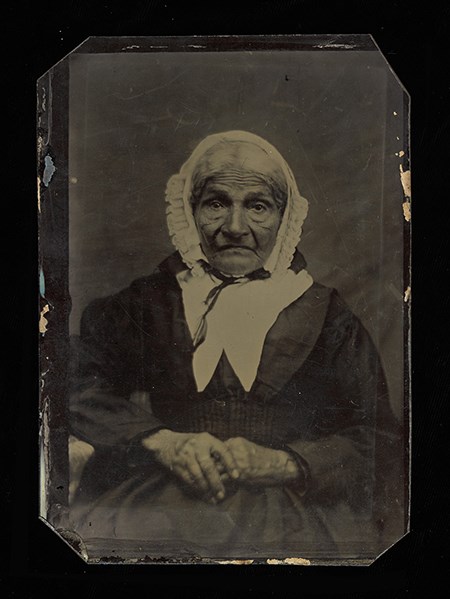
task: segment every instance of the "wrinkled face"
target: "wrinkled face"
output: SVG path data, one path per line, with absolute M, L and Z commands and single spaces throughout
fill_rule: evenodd
M 274 248 L 282 216 L 282 208 L 274 195 L 273 188 L 268 182 L 274 178 L 275 163 L 259 148 L 251 144 L 242 143 L 229 148 L 220 148 L 211 154 L 201 168 L 208 173 L 194 204 L 194 217 L 200 237 L 202 249 L 210 264 L 225 274 L 234 275 L 247 274 L 263 266 Z

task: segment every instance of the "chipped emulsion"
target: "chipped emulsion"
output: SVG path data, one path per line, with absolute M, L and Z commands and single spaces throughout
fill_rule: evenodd
M 41 104 L 42 112 L 45 112 L 46 110 L 46 94 L 45 87 L 42 87 L 42 100 Z
M 45 190 L 42 186 L 43 183 L 47 188 L 56 170 L 53 160 L 48 151 L 51 132 L 51 111 L 46 109 L 52 105 L 51 74 L 50 73 L 48 93 L 45 86 L 40 86 L 40 109 L 37 122 L 38 127 L 37 144 L 37 150 L 38 164 L 41 165 L 42 158 L 46 155 L 43 162 L 43 171 L 38 172 L 37 179 L 37 202 L 39 216 L 41 212 L 41 197 L 45 194 Z M 40 486 L 39 513 L 44 522 L 49 525 L 48 520 L 48 496 L 51 459 L 49 449 L 50 428 L 49 421 L 49 396 L 44 394 L 45 378 L 51 368 L 41 369 L 40 381 L 39 416 L 40 467 L 39 465 Z M 50 312 L 51 305 L 45 297 L 45 280 L 42 265 L 39 271 L 39 295 L 44 304 L 41 308 L 39 320 L 39 332 L 43 337 L 47 331 L 49 322 L 45 315 Z
M 39 175 L 37 178 L 37 191 L 38 209 L 39 214 L 41 211 L 40 191 L 40 185 L 41 183 Z
M 37 147 L 37 153 L 39 158 L 43 154 L 44 140 L 42 134 L 38 133 L 41 125 L 41 117 L 39 114 L 38 119 L 38 124 Z M 42 182 L 38 174 L 37 181 L 37 190 L 38 210 L 39 214 L 41 211 L 41 194 L 40 189 L 41 183 Z M 46 110 L 46 94 L 45 87 L 41 87 L 41 110 L 44 114 Z
M 41 104 L 40 108 L 41 114 L 38 114 L 38 132 L 41 127 L 42 121 L 42 115 L 45 114 L 46 110 L 47 101 L 46 96 L 46 90 L 43 85 L 41 88 Z M 37 146 L 38 156 L 42 155 L 42 148 L 45 144 L 44 143 L 43 135 L 38 133 L 37 140 Z
M 43 268 L 41 267 L 39 271 L 39 292 L 42 298 L 45 298 L 45 278 Z
M 311 564 L 310 560 L 304 558 L 300 558 L 292 557 L 293 558 L 277 559 L 268 559 L 267 558 L 266 563 L 270 565 L 311 565 Z
M 401 183 L 403 190 L 405 200 L 402 205 L 404 217 L 407 223 L 411 221 L 411 174 L 410 170 L 404 170 L 402 164 L 399 165 Z M 405 155 L 404 150 L 399 151 L 394 154 L 402 159 Z M 397 117 L 398 113 L 395 111 L 393 111 L 393 115 Z M 397 141 L 400 138 L 397 136 Z
M 247 560 L 220 560 L 213 563 L 216 563 L 222 565 L 249 565 L 253 564 L 255 560 L 251 559 Z
M 39 429 L 40 447 L 41 445 L 40 458 L 40 466 L 39 470 L 40 480 L 40 502 L 39 511 L 41 518 L 46 519 L 48 510 L 47 499 L 47 492 L 49 481 L 49 470 L 50 472 L 48 445 L 49 445 L 48 400 L 48 395 L 41 400 L 41 406 L 39 414 L 40 424 Z
M 52 125 L 51 110 L 47 113 L 47 96 L 46 89 L 43 85 L 41 88 L 41 103 L 40 107 L 41 113 L 38 117 L 38 126 L 37 147 L 38 159 L 40 163 L 45 148 L 49 146 Z M 37 189 L 38 211 L 40 214 L 41 210 L 41 183 L 43 183 L 47 188 L 56 170 L 52 157 L 48 153 L 44 159 L 44 170 L 41 178 L 38 173 L 37 182 Z M 48 102 L 51 106 L 52 96 L 52 89 L 51 82 L 52 76 L 50 72 L 49 74 Z M 42 125 L 44 113 L 47 117 L 47 137 L 45 140 Z
M 87 562 L 89 558 L 86 546 L 83 540 L 76 532 L 63 528 L 55 529 L 45 518 L 41 512 L 41 517 L 46 525 L 54 532 L 78 555 L 85 561 Z
M 403 189 L 405 197 L 410 199 L 411 197 L 411 175 L 410 170 L 408 170 L 404 171 L 402 166 L 401 164 L 399 168 L 400 170 L 400 176 Z
M 45 186 L 48 187 L 49 184 L 56 170 L 52 157 L 50 155 L 46 155 L 44 161 L 44 166 L 45 164 L 42 180 Z
M 404 217 L 407 222 L 410 222 L 411 220 L 411 213 L 410 202 L 408 201 L 406 201 L 402 203 Z
M 41 373 L 40 382 L 40 388 L 41 394 L 44 390 L 45 384 L 45 377 L 48 373 L 50 370 L 50 368 L 49 368 Z
M 406 200 L 403 203 L 403 211 L 404 217 L 407 222 L 410 222 L 411 218 L 411 174 L 410 170 L 403 170 L 403 166 L 401 164 L 399 167 L 400 173 L 400 177 L 404 195 Z
M 46 304 L 42 309 L 40 315 L 39 328 L 39 332 L 44 335 L 47 331 L 48 320 L 45 318 L 45 314 L 49 312 L 50 309 L 48 304 Z
M 411 296 L 411 288 L 409 285 L 405 291 L 404 296 L 404 301 L 406 304 L 409 300 Z
M 48 302 L 42 308 L 40 313 L 39 330 L 41 334 L 45 334 L 47 330 L 48 321 L 45 316 L 50 310 L 50 303 L 46 300 L 45 293 L 45 278 L 42 266 L 39 271 L 39 293 L 42 298 Z

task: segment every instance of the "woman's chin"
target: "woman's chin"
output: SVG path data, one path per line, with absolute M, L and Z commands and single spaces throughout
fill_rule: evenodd
M 227 252 L 214 257 L 214 259 L 210 261 L 211 265 L 225 274 L 235 276 L 248 274 L 256 270 L 262 266 L 258 257 L 253 253 L 250 255 L 245 255 L 234 253 L 231 255 L 225 255 L 229 253 Z

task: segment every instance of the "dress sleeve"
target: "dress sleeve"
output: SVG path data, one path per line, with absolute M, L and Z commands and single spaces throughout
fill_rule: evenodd
M 383 471 L 389 470 L 401 454 L 399 449 L 400 429 L 391 411 L 386 381 L 378 353 L 367 331 L 340 299 L 336 299 L 318 342 L 318 350 L 311 360 L 320 392 L 317 396 L 317 415 L 311 436 L 290 442 L 288 447 L 301 457 L 303 466 L 307 471 L 307 496 L 325 504 L 332 504 L 342 498 L 354 508 L 364 508 L 379 502 L 381 489 L 386 486 Z M 317 378 L 322 372 L 322 380 Z
M 79 339 L 74 340 L 74 364 L 72 368 L 72 392 L 70 398 L 70 422 L 72 434 L 97 448 L 101 447 L 134 446 L 139 438 L 162 427 L 161 423 L 150 411 L 130 401 L 130 394 L 140 389 L 138 365 L 142 363 L 142 357 L 136 354 L 143 345 L 139 342 L 141 331 L 138 314 L 133 314 L 133 305 L 140 305 L 126 294 L 93 301 L 85 310 L 82 316 Z

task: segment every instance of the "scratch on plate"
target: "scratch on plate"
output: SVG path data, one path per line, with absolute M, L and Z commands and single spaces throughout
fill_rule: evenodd
M 132 100 L 148 95 L 154 92 L 169 86 L 184 75 L 184 72 L 178 74 L 171 79 L 167 82 L 150 89 L 134 95 L 128 96 L 123 96 L 119 94 L 113 92 L 112 96 L 118 99 L 123 101 Z
M 367 170 L 368 167 L 372 157 L 372 152 L 369 156 L 363 169 L 363 172 Z
M 409 300 L 411 296 L 411 288 L 409 285 L 405 291 L 404 296 L 404 301 L 406 304 Z
M 130 46 L 126 46 L 121 49 L 123 52 L 123 50 L 134 49 L 138 49 L 141 47 L 138 45 L 128 45 Z
M 292 110 L 293 112 L 296 111 L 297 107 L 294 104 L 280 101 L 273 101 L 272 100 L 271 105 L 283 108 L 287 108 Z
M 270 565 L 309 565 L 311 564 L 310 560 L 303 558 L 291 557 L 293 558 L 277 559 L 268 559 L 267 558 L 266 563 Z
M 45 334 L 47 330 L 48 321 L 45 317 L 45 314 L 49 312 L 50 309 L 48 304 L 46 304 L 42 309 L 40 314 L 39 329 L 40 333 Z
M 401 300 L 403 296 L 402 295 L 400 291 L 395 287 L 394 282 L 393 284 L 392 282 L 387 285 L 386 284 L 386 289 L 391 292 L 394 297 L 398 300 Z
M 318 45 L 314 46 L 321 49 L 326 48 L 336 48 L 351 49 L 355 46 L 347 44 L 331 43 L 330 41 L 330 43 Z

